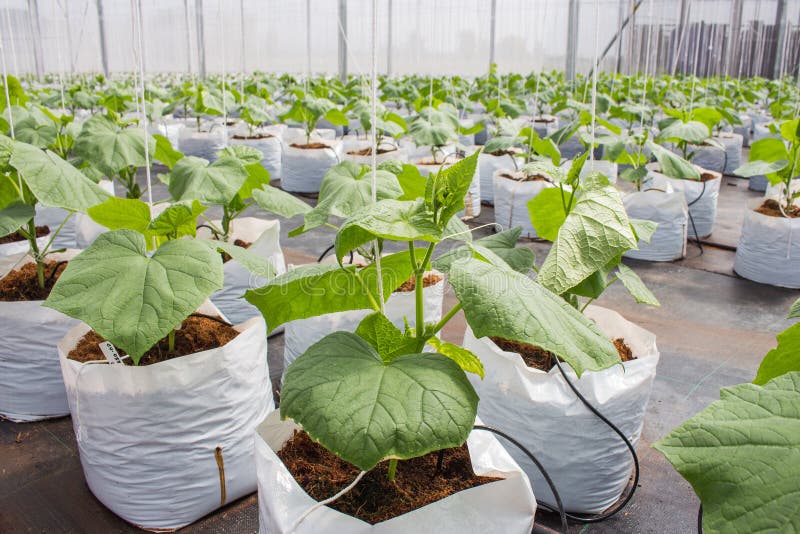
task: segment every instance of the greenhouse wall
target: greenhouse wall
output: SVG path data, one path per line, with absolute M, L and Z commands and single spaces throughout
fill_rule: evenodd
M 800 60 L 800 0 L 450 0 L 379 0 L 377 61 L 380 72 L 473 75 L 485 74 L 492 59 L 501 72 L 524 72 L 559 69 L 569 71 L 570 27 L 575 31 L 574 71 L 587 74 L 594 61 L 594 53 L 608 48 L 599 65 L 607 71 L 662 73 L 681 72 L 701 75 L 774 76 L 795 71 Z M 133 2 L 140 3 L 144 25 L 144 64 L 147 72 L 248 72 L 339 73 L 345 62 L 348 73 L 362 74 L 370 70 L 370 0 L 7 0 L 0 8 L 2 15 L 2 42 L 10 72 L 18 74 L 124 71 L 134 62 Z M 570 26 L 570 12 L 578 21 Z

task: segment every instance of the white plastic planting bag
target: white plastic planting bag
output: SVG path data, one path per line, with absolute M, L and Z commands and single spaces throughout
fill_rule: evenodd
M 753 142 L 768 138 L 780 138 L 780 134 L 771 132 L 769 128 L 768 123 L 760 122 L 762 123 L 756 122 L 753 127 Z
M 790 288 L 800 288 L 800 219 L 768 216 L 754 211 L 764 202 L 764 198 L 755 198 L 748 202 L 734 264 L 734 271 L 740 276 L 761 283 Z
M 306 511 L 317 503 L 301 487 L 276 454 L 299 427 L 291 421 L 281 421 L 279 411 L 274 411 L 257 429 L 255 440 L 256 462 L 259 491 L 259 533 L 264 534 L 397 534 L 432 532 L 443 534 L 485 533 L 528 534 L 532 531 L 536 506 L 536 502 L 527 477 L 497 439 L 487 431 L 473 431 L 467 441 L 474 473 L 503 479 L 462 491 L 413 511 L 373 525 L 325 506 L 318 508 L 294 528 L 296 522 Z
M 70 212 L 61 208 L 49 207 L 38 204 L 36 206 L 35 224 L 39 226 L 45 225 L 49 227 L 51 232 L 55 231 L 64 221 L 69 216 Z M 53 243 L 53 249 L 72 248 L 76 248 L 75 235 L 76 229 L 74 220 L 69 220 L 60 230 Z M 75 219 L 76 215 L 72 215 L 71 219 Z M 45 245 L 49 237 L 43 241 Z M 38 243 L 43 238 L 39 238 L 36 243 Z M 0 245 L 0 250 L 2 250 L 3 245 Z M 24 249 L 27 250 L 27 242 Z M 0 255 L 4 255 L 1 251 Z
M 418 160 L 433 161 L 435 151 L 436 161 L 440 162 L 448 158 L 447 161 L 453 160 L 450 156 L 456 153 L 456 149 L 455 145 L 447 145 L 434 149 L 430 146 L 416 146 L 412 140 L 405 138 L 399 140 L 399 146 L 405 150 L 409 157 L 409 161 L 414 162 Z
M 188 125 L 180 130 L 178 141 L 179 150 L 186 155 L 200 157 L 210 161 L 213 161 L 217 159 L 216 153 L 227 145 L 226 130 L 223 126 L 216 124 L 203 125 L 203 131 L 199 131 L 193 126 Z
M 79 324 L 57 345 L 83 471 L 90 490 L 102 503 L 121 518 L 144 529 L 155 530 L 177 529 L 189 524 L 222 506 L 256 490 L 252 435 L 256 427 L 275 406 L 268 371 L 266 328 L 262 318 L 254 318 L 234 328 L 242 332 L 225 346 L 142 367 L 133 367 L 121 364 L 83 364 L 66 357 L 89 330 L 87 325 Z M 200 313 L 217 314 L 216 309 L 208 302 L 199 309 Z
M 748 189 L 753 191 L 760 192 L 764 192 L 769 188 L 770 183 L 765 175 L 757 175 L 749 177 L 748 182 Z
M 166 118 L 163 119 L 154 124 L 151 123 L 148 129 L 150 134 L 158 134 L 167 138 L 173 148 L 179 151 L 180 141 L 180 132 L 186 127 L 186 123 L 181 120 L 173 120 Z
M 621 438 L 586 407 L 569 387 L 557 367 L 546 372 L 528 367 L 519 354 L 503 351 L 487 338 L 476 339 L 469 326 L 465 334 L 463 346 L 481 358 L 486 372 L 484 379 L 469 375 L 480 398 L 478 415 L 486 424 L 507 432 L 530 450 L 542 464 L 552 479 L 567 512 L 599 513 L 617 501 L 627 485 L 633 464 L 631 455 Z M 626 320 L 616 312 L 597 306 L 589 306 L 584 314 L 595 321 L 603 332 L 611 338 L 623 338 L 637 359 L 597 372 L 585 372 L 579 380 L 567 363 L 561 363 L 567 374 L 585 398 L 627 436 L 635 447 L 640 436 L 659 357 L 655 335 Z M 555 506 L 555 501 L 549 487 L 536 467 L 525 455 L 515 449 L 508 450 L 529 476 L 538 500 Z
M 325 173 L 333 166 L 339 163 L 342 157 L 342 142 L 337 140 L 326 140 L 319 137 L 311 136 L 311 143 L 323 143 L 327 148 L 305 149 L 295 147 L 291 144 L 306 145 L 305 135 L 286 140 L 283 154 L 282 165 L 281 188 L 286 191 L 306 193 L 318 193 Z
M 490 204 L 494 203 L 494 193 L 493 178 L 496 171 L 516 169 L 517 167 L 515 157 L 506 153 L 498 156 L 482 152 L 479 156 L 478 162 L 480 181 L 480 190 L 481 200 Z
M 725 163 L 723 173 L 727 175 L 733 175 L 735 170 L 742 164 L 742 157 L 743 137 L 737 133 L 723 133 L 714 139 L 725 147 Z
M 281 178 L 281 167 L 283 148 L 281 133 L 286 129 L 285 125 L 276 125 L 258 129 L 256 135 L 260 135 L 265 136 L 260 138 L 248 138 L 249 132 L 247 128 L 238 128 L 231 137 L 230 145 L 243 145 L 252 147 L 260 150 L 263 154 L 262 164 L 269 173 L 271 179 L 276 179 Z
M 26 240 L 16 241 L 10 243 L 0 244 L 0 258 L 7 256 L 12 256 L 20 254 L 24 254 L 28 252 L 30 248 L 29 242 Z M 48 233 L 47 235 L 36 238 L 37 246 L 39 249 L 44 248 L 51 237 Z M 42 221 L 37 220 L 38 225 L 47 224 Z M 50 227 L 54 229 L 56 227 Z
M 618 172 L 618 165 L 617 163 L 605 160 L 600 160 L 597 159 L 593 160 L 587 160 L 582 168 L 580 175 L 581 182 L 588 176 L 593 173 L 601 173 L 609 179 L 610 183 L 614 184 L 617 182 Z
M 721 180 L 721 174 L 711 171 L 716 177 L 710 180 L 700 181 L 670 178 L 651 169 L 658 167 L 657 163 L 647 165 L 650 170 L 649 178 L 644 185 L 643 190 L 656 189 L 683 192 L 692 220 L 689 221 L 687 228 L 687 236 L 696 237 L 695 228 L 699 237 L 706 237 L 712 233 L 716 216 Z M 698 168 L 701 173 L 708 173 L 708 169 Z
M 765 198 L 778 199 L 782 196 L 786 189 L 785 184 L 781 182 L 777 184 L 769 184 L 766 189 L 764 196 Z M 800 177 L 797 176 L 793 178 L 791 185 L 791 191 L 794 196 L 800 193 Z
M 552 183 L 543 180 L 529 181 L 520 181 L 502 176 L 512 172 L 508 170 L 499 170 L 494 173 L 493 179 L 494 197 L 494 212 L 495 222 L 505 229 L 521 227 L 523 237 L 536 238 L 537 234 L 531 222 L 527 204 L 530 200 L 538 195 L 544 189 L 554 187 Z
M 235 260 L 232 259 L 223 264 L 224 278 L 224 288 L 211 295 L 210 299 L 232 323 L 237 324 L 253 317 L 261 316 L 259 310 L 242 298 L 247 290 L 262 286 L 265 281 L 251 273 Z M 252 217 L 236 218 L 231 224 L 230 243 L 240 240 L 251 244 L 247 251 L 268 260 L 279 275 L 286 272 L 284 256 L 280 247 L 280 222 L 276 220 L 265 220 Z M 197 235 L 210 238 L 210 232 L 202 227 Z M 219 226 L 219 221 L 213 221 L 215 225 Z
M 464 200 L 465 208 L 457 214 L 460 218 L 469 219 L 479 216 L 481 211 L 481 185 L 480 168 L 476 166 L 476 169 Z M 437 165 L 422 164 L 412 160 L 420 172 L 422 176 L 428 177 L 432 172 L 439 172 L 441 169 L 451 167 L 457 160 L 453 157 L 448 157 L 445 163 Z
M 4 340 L 0 346 L 0 416 L 20 423 L 68 415 L 69 409 L 58 360 L 57 344 L 78 321 L 52 309 L 43 307 L 41 300 L 20 302 L 0 302 L 0 339 Z M 13 270 L 33 260 L 25 254 L 0 257 L 0 280 Z M 72 250 L 64 253 L 48 255 L 48 259 L 56 261 L 69 260 L 79 252 Z
M 371 142 L 362 140 L 351 140 L 343 145 L 343 159 L 356 162 L 362 165 L 372 165 L 372 155 L 361 155 L 350 153 L 359 151 L 371 147 Z M 405 149 L 396 146 L 391 143 L 382 143 L 379 148 L 379 152 L 376 156 L 376 162 L 379 163 L 390 160 L 396 160 L 404 163 L 408 163 L 408 155 Z M 380 150 L 389 150 L 386 152 L 380 153 Z
M 691 162 L 699 167 L 719 173 L 722 173 L 726 165 L 726 149 L 717 146 L 705 145 L 698 146 L 692 145 L 688 150 L 688 154 L 694 154 L 691 157 Z M 678 155 L 682 155 L 679 149 L 674 146 L 670 146 L 671 150 Z
M 358 325 L 372 310 L 365 309 L 332 313 L 289 322 L 285 325 L 284 344 L 284 373 L 288 366 L 312 345 L 329 334 L 338 331 L 354 332 Z M 400 330 L 404 330 L 404 323 L 406 319 L 412 328 L 416 326 L 415 291 L 395 291 L 384 305 L 386 317 Z M 444 290 L 444 278 L 436 284 L 423 288 L 424 323 L 436 323 L 441 319 Z
M 89 215 L 81 213 L 76 213 L 73 217 L 74 232 L 75 238 L 75 246 L 79 249 L 85 249 L 100 235 L 108 231 L 106 227 L 93 221 Z M 109 180 L 102 180 L 97 184 L 111 195 L 115 195 L 114 181 Z
M 627 213 L 630 218 L 649 220 L 658 224 L 649 244 L 639 240 L 638 249 L 625 252 L 624 257 L 652 261 L 670 261 L 683 258 L 686 252 L 686 243 L 688 227 L 688 209 L 685 197 L 682 192 L 675 192 L 670 189 L 666 193 L 655 190 L 636 192 L 627 195 L 622 199 Z
M 304 128 L 293 126 L 287 126 L 283 133 L 283 139 L 288 142 L 296 139 L 294 138 L 301 138 L 305 139 L 305 132 Z M 316 137 L 322 139 L 331 141 L 336 139 L 336 132 L 334 129 L 326 128 L 315 128 L 312 133 L 312 138 Z

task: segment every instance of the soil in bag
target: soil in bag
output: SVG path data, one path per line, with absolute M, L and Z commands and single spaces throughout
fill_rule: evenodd
M 423 288 L 427 288 L 436 284 L 443 279 L 442 277 L 436 274 L 432 273 L 428 273 L 423 276 Z M 415 277 L 411 277 L 411 278 L 402 284 L 395 292 L 411 292 L 415 290 L 416 286 L 416 281 Z
M 289 146 L 300 149 L 321 149 L 330 148 L 329 146 L 323 143 L 313 142 L 315 143 L 302 144 L 298 144 L 294 143 Z
M 236 239 L 233 244 L 236 246 L 246 249 L 250 248 L 252 246 L 251 242 L 244 241 L 240 239 Z M 225 252 L 221 252 L 223 263 L 229 262 L 233 258 Z
M 368 156 L 372 154 L 372 147 L 368 147 L 360 150 L 347 151 L 349 155 L 362 156 Z M 393 147 L 389 148 L 379 148 L 377 152 L 379 155 L 397 151 L 397 149 Z
M 521 182 L 544 181 L 548 181 L 548 178 L 542 175 L 538 174 L 529 175 L 521 178 L 511 175 L 507 173 L 503 173 L 498 176 L 504 178 Z
M 702 172 L 700 182 L 705 182 L 710 181 L 719 177 L 719 175 L 708 172 Z
M 6 244 L 18 242 L 26 240 L 26 238 L 18 231 L 0 238 L 0 244 Z M 36 226 L 36 236 L 37 238 L 45 236 L 49 234 L 50 230 L 48 226 Z
M 489 338 L 501 349 L 508 352 L 512 352 L 520 354 L 527 366 L 547 372 L 555 365 L 555 355 L 551 352 L 547 351 L 541 347 L 496 337 Z M 623 338 L 617 338 L 612 340 L 623 362 L 635 359 L 630 348 L 625 342 Z M 558 360 L 563 362 L 563 358 Z
M 225 345 L 240 333 L 232 327 L 212 319 L 204 317 L 191 316 L 183 321 L 180 330 L 175 331 L 175 351 L 170 351 L 167 337 L 161 340 L 142 357 L 138 365 L 149 365 L 179 357 L 217 348 Z M 106 340 L 94 331 L 90 331 L 81 338 L 75 348 L 69 353 L 68 358 L 76 361 L 83 362 L 106 359 L 98 345 Z M 132 359 L 124 359 L 125 365 L 133 365 Z M 125 355 L 124 351 L 118 349 L 121 356 Z
M 500 479 L 474 475 L 467 445 L 457 448 L 445 449 L 441 469 L 437 472 L 438 451 L 418 458 L 398 462 L 394 482 L 388 480 L 388 461 L 383 462 L 367 473 L 353 489 L 328 506 L 343 513 L 370 523 L 375 524 L 412 511 L 461 491 L 495 481 Z M 294 435 L 277 454 L 302 488 L 315 500 L 323 500 L 337 493 L 351 483 L 360 472 L 358 468 L 338 458 L 318 443 L 313 442 L 305 432 L 295 431 Z
M 274 134 L 264 133 L 257 133 L 251 136 L 247 135 L 234 135 L 232 139 L 241 140 L 257 140 L 266 139 L 274 137 Z
M 783 212 L 791 218 L 796 218 L 800 217 L 800 206 L 793 205 L 789 211 L 786 211 L 784 207 L 784 212 L 780 210 L 783 206 L 773 199 L 768 199 L 759 207 L 755 211 L 761 214 L 773 217 L 784 217 Z
M 0 301 L 9 302 L 34 301 L 45 300 L 49 295 L 58 278 L 67 266 L 67 262 L 49 261 L 44 267 L 45 288 L 39 287 L 37 268 L 34 262 L 28 263 L 8 273 L 0 282 Z

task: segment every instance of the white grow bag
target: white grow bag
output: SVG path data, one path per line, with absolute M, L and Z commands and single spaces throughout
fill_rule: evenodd
M 495 172 L 510 169 L 516 169 L 516 161 L 513 155 L 505 154 L 498 156 L 483 152 L 479 155 L 478 164 L 479 168 L 481 201 L 491 204 L 494 202 L 494 188 L 493 181 Z
M 53 233 L 62 223 L 69 216 L 70 212 L 61 208 L 49 207 L 37 204 L 35 214 L 35 222 L 37 226 L 47 225 Z M 63 226 L 53 242 L 52 249 L 72 248 L 76 248 L 75 235 L 76 229 L 75 220 L 76 214 Z M 38 238 L 37 243 L 41 247 L 49 240 L 49 236 L 46 238 Z M 0 245 L 0 256 L 5 255 L 2 251 L 2 248 L 8 245 Z M 24 251 L 27 251 L 27 241 L 25 241 Z M 18 250 L 15 252 L 21 252 L 24 250 Z
M 433 532 L 440 534 L 461 534 L 473 532 L 499 532 L 510 534 L 529 534 L 533 527 L 536 504 L 528 479 L 517 464 L 494 436 L 486 431 L 473 431 L 467 441 L 474 473 L 503 479 L 462 491 L 408 513 L 373 525 L 325 506 L 314 511 L 293 530 L 294 524 L 306 511 L 317 503 L 300 486 L 276 454 L 299 427 L 291 421 L 281 421 L 279 412 L 275 411 L 258 427 L 255 438 L 256 465 L 259 489 L 259 530 L 261 534 L 389 534 Z
M 687 153 L 691 156 L 691 162 L 695 165 L 714 172 L 722 173 L 726 166 L 726 149 L 720 147 L 708 145 L 691 145 Z M 678 148 L 670 143 L 669 149 L 676 154 L 682 155 Z
M 242 298 L 247 290 L 263 286 L 264 280 L 252 274 L 235 260 L 232 259 L 223 264 L 224 278 L 224 288 L 211 295 L 210 299 L 232 324 L 238 324 L 251 318 L 262 316 L 257 308 Z M 276 220 L 267 220 L 249 217 L 232 220 L 229 242 L 233 243 L 237 238 L 250 243 L 249 252 L 268 260 L 278 275 L 286 272 L 285 261 L 280 245 L 280 222 Z M 210 238 L 211 234 L 206 228 L 201 228 L 197 235 Z M 212 221 L 219 227 L 220 221 Z
M 554 187 L 552 183 L 543 180 L 529 181 L 521 181 L 508 178 L 501 175 L 514 173 L 508 170 L 499 170 L 494 173 L 493 179 L 494 201 L 494 211 L 495 223 L 499 224 L 503 230 L 516 227 L 522 227 L 522 237 L 536 238 L 538 236 L 531 222 L 527 204 L 530 200 L 538 195 L 544 189 Z
M 284 346 L 284 374 L 287 367 L 312 345 L 329 334 L 338 331 L 354 332 L 360 322 L 373 311 L 365 309 L 332 313 L 314 317 L 292 321 L 285 325 Z M 415 291 L 399 292 L 395 291 L 384 305 L 386 317 L 400 330 L 404 330 L 405 318 L 413 329 L 416 325 Z M 423 288 L 424 323 L 436 323 L 441 319 L 444 290 L 444 278 L 436 284 Z
M 74 230 L 74 240 L 75 246 L 79 249 L 85 249 L 100 235 L 108 231 L 106 227 L 92 220 L 88 214 L 76 213 L 72 219 Z M 112 195 L 115 195 L 115 187 L 113 181 L 103 179 L 98 184 L 101 188 Z
M 639 240 L 638 249 L 625 252 L 624 257 L 650 261 L 671 261 L 685 257 L 688 222 L 688 209 L 684 194 L 680 192 L 641 191 L 626 195 L 623 199 L 627 214 L 631 218 L 649 220 L 658 224 L 649 244 Z
M 357 152 L 371 146 L 371 142 L 362 140 L 351 140 L 345 144 L 343 150 L 343 159 L 355 162 L 362 165 L 372 165 L 372 155 L 362 155 L 352 154 L 349 152 Z M 408 163 L 408 155 L 405 149 L 397 147 L 390 143 L 384 143 L 379 147 L 390 151 L 376 154 L 376 162 L 379 164 L 385 161 L 396 160 L 404 163 Z
M 764 198 L 750 199 L 747 205 L 741 235 L 735 257 L 734 270 L 738 275 L 757 282 L 789 288 L 800 288 L 800 218 L 789 219 L 764 215 L 753 211 L 764 202 Z
M 268 372 L 266 328 L 263 319 L 255 318 L 235 327 L 241 334 L 222 347 L 142 367 L 135 367 L 119 364 L 84 364 L 67 359 L 67 355 L 90 329 L 83 323 L 72 329 L 58 346 L 59 355 L 84 474 L 91 491 L 106 507 L 128 522 L 149 530 L 178 529 L 235 500 L 256 490 L 252 435 L 256 427 L 275 406 Z M 216 458 L 216 449 L 220 447 L 224 469 L 225 499 L 222 503 L 221 471 Z M 218 313 L 208 301 L 198 310 L 202 313 Z
M 180 135 L 182 130 L 186 127 L 186 123 L 181 120 L 175 120 L 166 118 L 155 123 L 156 124 L 151 123 L 148 129 L 150 134 L 158 134 L 167 138 L 174 150 L 179 150 L 180 142 Z
M 333 166 L 339 163 L 342 157 L 342 142 L 335 140 L 325 140 L 321 138 L 312 136 L 311 143 L 324 143 L 328 148 L 310 149 L 304 149 L 291 146 L 293 143 L 306 144 L 306 139 L 304 135 L 286 141 L 283 154 L 282 167 L 281 188 L 288 192 L 315 193 L 319 192 L 322 180 L 326 172 Z
M 464 199 L 465 209 L 457 214 L 461 219 L 471 219 L 480 215 L 481 209 L 481 181 L 480 168 L 477 166 L 466 195 Z M 445 163 L 436 165 L 423 164 L 412 161 L 420 172 L 422 176 L 427 177 L 433 172 L 438 172 L 442 169 L 452 166 L 457 160 L 453 157 L 448 157 Z
M 677 179 L 666 176 L 654 170 L 658 167 L 658 163 L 647 165 L 649 171 L 649 179 L 644 185 L 643 190 L 658 189 L 669 191 L 683 192 L 691 216 L 694 223 L 694 228 L 691 220 L 687 227 L 687 236 L 696 237 L 694 229 L 696 228 L 698 237 L 706 237 L 712 233 L 716 216 L 721 180 L 721 174 L 701 168 L 697 169 L 702 173 L 712 172 L 716 177 L 704 182 L 685 179 Z
M 0 244 L 0 258 L 22 254 L 26 254 L 29 251 L 30 247 L 28 240 L 23 240 L 19 241 L 15 241 L 10 243 Z M 45 247 L 51 236 L 48 232 L 48 234 L 37 238 L 36 240 L 37 246 L 40 250 Z M 47 224 L 44 220 L 36 220 L 36 222 L 39 226 Z M 55 227 L 51 226 L 51 229 L 55 228 L 61 222 L 59 220 Z
M 215 124 L 209 127 L 210 129 L 206 131 L 197 131 L 196 127 L 192 126 L 187 126 L 180 130 L 178 141 L 179 150 L 186 155 L 194 156 L 203 158 L 209 161 L 213 161 L 217 159 L 216 153 L 227 145 L 227 139 L 226 128 Z
M 722 172 L 726 175 L 734 175 L 734 170 L 741 166 L 742 160 L 743 137 L 737 133 L 723 133 L 713 138 L 725 147 L 725 164 Z M 696 161 L 695 163 L 699 165 Z
M 0 346 L 0 416 L 18 422 L 26 422 L 68 415 L 69 408 L 61 374 L 56 346 L 69 330 L 80 322 L 57 311 L 42 306 L 43 301 L 26 301 L 22 302 L 0 302 L 0 338 L 3 342 Z M 26 254 L 20 254 L 0 258 L 0 280 L 12 270 L 31 260 Z M 49 260 L 61 261 L 71 259 L 79 252 L 74 250 L 48 256 Z
M 283 139 L 287 142 L 291 141 L 293 142 L 298 138 L 306 139 L 305 129 L 300 127 L 292 126 L 287 126 L 283 133 Z M 317 128 L 313 130 L 311 137 L 313 143 L 313 138 L 318 138 L 331 141 L 336 139 L 336 130 L 328 128 Z
M 258 149 L 262 152 L 264 156 L 261 163 L 270 174 L 270 179 L 277 179 L 281 178 L 281 166 L 283 149 L 282 134 L 286 127 L 285 125 L 275 125 L 264 128 L 259 128 L 256 133 L 267 137 L 259 138 L 248 138 L 249 132 L 248 128 L 239 128 L 235 131 L 230 140 L 230 145 L 243 145 Z
M 557 367 L 546 372 L 528 367 L 519 354 L 503 351 L 488 338 L 476 339 L 469 326 L 465 334 L 463 346 L 478 356 L 484 364 L 485 379 L 469 376 L 480 398 L 479 416 L 486 424 L 507 432 L 530 450 L 542 464 L 552 479 L 567 512 L 600 513 L 616 501 L 627 486 L 633 463 L 629 450 L 617 434 L 586 408 L 569 387 Z M 585 372 L 579 380 L 567 363 L 561 363 L 567 374 L 586 399 L 612 422 L 636 445 L 640 436 L 659 357 L 655 335 L 624 319 L 616 312 L 597 306 L 589 306 L 584 314 L 595 321 L 603 332 L 611 338 L 623 337 L 637 359 L 597 372 Z M 540 472 L 525 455 L 515 449 L 509 449 L 512 455 L 528 474 L 539 500 L 555 506 L 555 500 Z
M 769 188 L 770 183 L 765 175 L 756 175 L 749 177 L 748 183 L 748 189 L 752 191 L 760 192 L 764 192 Z

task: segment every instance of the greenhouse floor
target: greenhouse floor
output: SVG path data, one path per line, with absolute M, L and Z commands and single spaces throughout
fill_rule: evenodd
M 690 487 L 650 445 L 675 426 L 719 397 L 718 388 L 752 380 L 762 356 L 775 345 L 775 335 L 791 324 L 783 318 L 798 292 L 753 283 L 735 276 L 732 269 L 734 252 L 724 247 L 736 247 L 746 199 L 760 195 L 747 191 L 747 180 L 726 178 L 721 191 L 715 233 L 706 241 L 723 247 L 706 244 L 703 252 L 690 242 L 686 259 L 670 263 L 650 263 L 627 260 L 661 301 L 660 309 L 636 305 L 619 285 L 612 286 L 599 301 L 657 335 L 661 357 L 638 450 L 641 464 L 640 488 L 626 510 L 603 523 L 588 525 L 572 524 L 570 532 L 670 532 L 683 533 L 696 532 L 698 501 Z M 0 423 L 0 532 L 95 532 L 110 533 L 139 531 L 113 515 L 90 493 L 83 477 L 70 418 L 65 418 L 30 424 Z M 245 533 L 258 531 L 257 496 L 250 495 L 182 530 L 185 532 Z M 323 231 L 291 239 L 285 234 L 299 223 L 282 220 L 282 246 L 288 263 L 311 263 L 332 241 L 333 231 Z M 269 341 L 270 365 L 274 380 L 282 373 L 283 336 L 278 334 Z M 445 338 L 460 343 L 465 325 L 462 313 L 445 328 Z M 557 516 L 539 513 L 537 519 L 543 530 L 558 527 Z M 475 227 L 494 221 L 491 208 L 484 206 L 482 215 L 471 224 Z M 541 263 L 549 246 L 545 243 L 529 242 Z M 453 293 L 446 295 L 445 310 L 453 304 Z M 476 234 L 487 235 L 490 230 L 484 226 Z

